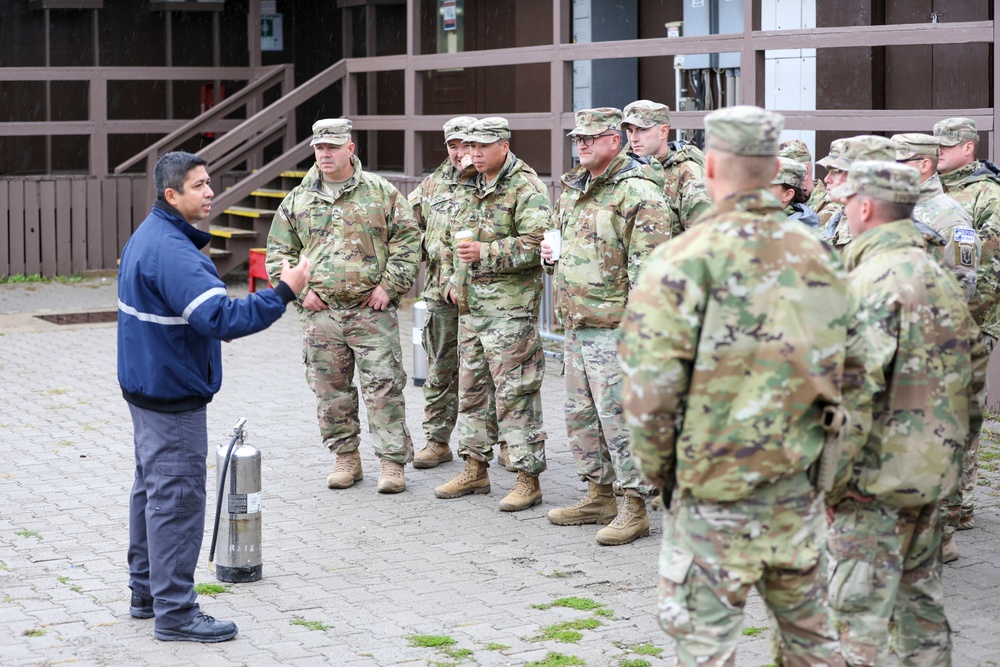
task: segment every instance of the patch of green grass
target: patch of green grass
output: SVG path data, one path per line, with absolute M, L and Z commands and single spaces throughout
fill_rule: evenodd
M 980 448 L 978 455 L 978 460 L 981 462 L 985 461 L 992 462 L 1000 461 L 1000 450 L 992 448 Z
M 67 283 L 78 283 L 83 281 L 84 277 L 82 274 L 74 274 L 67 276 L 54 276 L 50 278 L 43 276 L 39 273 L 31 274 L 19 274 L 9 275 L 0 279 L 0 284 L 7 283 L 13 284 L 26 283 L 46 283 L 50 282 Z
M 305 627 L 310 630 L 317 631 L 326 631 L 332 627 L 320 621 L 316 621 L 306 620 L 296 615 L 290 622 L 291 625 L 295 625 Z
M 978 477 L 976 482 L 977 486 L 984 486 L 988 487 L 992 486 L 992 481 L 984 477 Z
M 598 620 L 593 618 L 587 618 L 573 620 L 546 626 L 541 629 L 541 634 L 531 639 L 531 641 L 538 641 L 553 640 L 564 643 L 575 643 L 581 639 L 582 635 L 578 630 L 588 630 L 595 629 L 603 624 Z
M 232 587 L 223 584 L 211 583 L 202 583 L 195 586 L 195 592 L 200 595 L 214 597 L 220 594 L 228 593 L 232 592 Z
M 571 576 L 571 573 L 563 571 L 554 571 L 544 576 L 551 578 L 565 578 Z
M 595 615 L 610 619 L 614 617 L 614 611 L 610 609 L 603 608 L 599 609 L 595 609 L 593 612 Z
M 533 608 L 545 610 L 554 607 L 562 607 L 585 611 L 593 610 L 604 607 L 604 605 L 588 598 L 574 597 L 567 597 L 557 599 L 550 603 L 545 603 L 532 605 Z
M 982 438 L 983 437 L 996 442 L 1000 441 L 1000 431 L 987 427 L 983 427 L 981 431 Z
M 0 561 L 0 571 L 9 571 L 9 567 L 7 565 L 4 561 Z
M 32 537 L 40 539 L 40 534 L 36 531 L 26 529 L 22 528 L 14 533 L 26 538 Z
M 743 629 L 742 634 L 749 637 L 756 637 L 767 631 L 766 628 L 753 626 L 750 626 Z
M 473 650 L 465 648 L 446 648 L 442 650 L 442 652 L 453 659 L 462 660 L 469 658 L 474 654 Z
M 655 657 L 659 657 L 664 649 L 656 646 L 650 643 L 644 643 L 646 644 L 637 645 L 629 647 L 632 652 L 641 655 L 646 655 Z
M 485 649 L 491 651 L 502 651 L 506 650 L 510 648 L 510 646 L 497 643 L 490 643 L 486 645 Z
M 6 604 L 11 603 L 15 601 L 15 598 L 5 594 L 2 600 L 2 602 Z
M 412 635 L 407 638 L 411 646 L 429 648 L 445 648 L 457 644 L 457 641 L 448 636 L 440 635 Z
M 649 661 L 642 659 L 636 659 L 620 658 L 620 667 L 651 667 Z
M 576 656 L 562 654 L 554 652 L 549 652 L 542 660 L 534 661 L 525 664 L 525 667 L 560 667 L 583 666 L 586 664 L 582 659 Z
M 35 637 L 44 636 L 46 633 L 46 631 L 38 628 L 32 629 L 27 629 L 22 632 L 23 636 L 31 637 Z
M 59 583 L 66 584 L 68 583 L 70 579 L 69 577 L 64 575 L 65 576 L 58 576 L 57 579 Z

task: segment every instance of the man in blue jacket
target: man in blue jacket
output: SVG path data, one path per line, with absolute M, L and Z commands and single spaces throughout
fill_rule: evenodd
M 307 284 L 310 264 L 306 258 L 292 270 L 286 261 L 276 288 L 250 295 L 245 299 L 231 300 L 211 260 L 200 251 L 212 237 L 193 225 L 209 217 L 213 195 L 205 160 L 186 152 L 171 152 L 158 159 L 154 176 L 157 198 L 150 213 L 126 244 L 119 267 L 118 379 L 133 420 L 136 469 L 130 504 L 129 586 L 132 590 L 130 613 L 135 618 L 155 618 L 155 638 L 166 641 L 220 642 L 234 638 L 238 631 L 236 624 L 201 614 L 194 589 L 194 573 L 202 541 L 206 500 L 206 459 L 208 450 L 206 407 L 222 384 L 221 342 L 264 330 L 283 315 L 286 306 Z

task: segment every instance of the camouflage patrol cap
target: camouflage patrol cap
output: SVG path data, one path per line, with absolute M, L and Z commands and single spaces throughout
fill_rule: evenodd
M 621 131 L 622 112 L 618 108 L 605 107 L 603 108 L 587 109 L 575 112 L 575 128 L 566 136 L 575 136 L 579 135 L 592 136 L 601 134 L 607 131 Z
M 803 164 L 808 164 L 812 162 L 812 157 L 806 143 L 797 139 L 782 142 L 779 147 L 779 157 L 787 158 Z
M 509 124 L 506 118 L 500 117 L 488 117 L 476 121 L 471 124 L 463 141 L 467 143 L 473 143 L 488 144 L 503 140 L 510 140 L 510 135 Z
M 844 183 L 832 189 L 830 193 L 833 198 L 842 199 L 861 194 L 874 199 L 898 203 L 909 204 L 916 203 L 919 197 L 920 179 L 920 172 L 912 167 L 904 164 L 882 160 L 857 160 L 851 165 L 847 179 Z
M 464 140 L 467 133 L 470 127 L 477 119 L 473 117 L 460 116 L 451 119 L 445 123 L 443 127 L 445 142 L 455 139 Z
M 340 146 L 350 141 L 352 128 L 352 122 L 348 119 L 338 118 L 320 120 L 315 122 L 312 128 L 313 135 L 310 145 L 314 146 L 321 143 L 331 144 L 335 146 Z
M 628 124 L 643 128 L 649 128 L 656 124 L 665 124 L 669 125 L 670 121 L 669 114 L 669 107 L 665 104 L 654 102 L 647 100 L 638 100 L 626 106 L 623 112 L 622 125 Z
M 778 156 L 780 164 L 778 172 L 770 184 L 778 184 L 800 189 L 804 189 L 806 177 L 806 170 L 804 165 L 792 159 Z
M 915 159 L 930 158 L 935 159 L 939 157 L 940 149 L 940 139 L 931 135 L 917 133 L 894 134 L 891 139 L 896 143 L 896 153 L 895 160 L 904 161 Z
M 979 136 L 976 122 L 972 119 L 961 117 L 955 117 L 942 120 L 935 124 L 933 128 L 933 135 L 939 138 L 942 146 L 949 147 L 957 145 L 963 141 L 970 140 L 979 143 Z
M 849 170 L 854 161 L 863 160 L 874 160 L 895 161 L 895 143 L 890 139 L 875 135 L 861 135 L 841 140 L 838 154 L 834 157 L 834 144 L 831 145 L 831 154 L 817 163 L 829 169 Z
M 784 117 L 777 113 L 752 106 L 734 106 L 720 109 L 709 113 L 704 120 L 706 135 L 706 148 L 744 156 L 775 156 L 778 152 L 778 140 L 784 125 Z

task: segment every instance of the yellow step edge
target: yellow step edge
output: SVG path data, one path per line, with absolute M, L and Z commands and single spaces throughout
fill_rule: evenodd
M 230 239 L 233 238 L 244 238 L 249 237 L 256 238 L 256 232 L 249 230 L 212 225 L 210 228 L 210 232 L 213 236 Z
M 283 199 L 288 193 L 288 191 L 272 189 L 261 189 L 251 192 L 250 195 L 253 196 L 279 198 Z
M 297 178 L 301 179 L 305 177 L 308 172 L 306 171 L 285 171 L 280 174 L 280 177 L 287 178 Z
M 273 216 L 275 211 L 271 210 L 251 208 L 249 207 L 234 206 L 224 210 L 224 213 L 243 217 L 258 218 L 265 216 Z

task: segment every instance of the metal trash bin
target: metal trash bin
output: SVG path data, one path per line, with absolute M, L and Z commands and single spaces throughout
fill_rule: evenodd
M 413 367 L 412 378 L 414 386 L 420 387 L 424 385 L 428 369 L 428 358 L 422 344 L 422 336 L 428 313 L 426 302 L 422 300 L 414 303 L 412 312 L 413 316 L 412 338 L 413 352 Z

